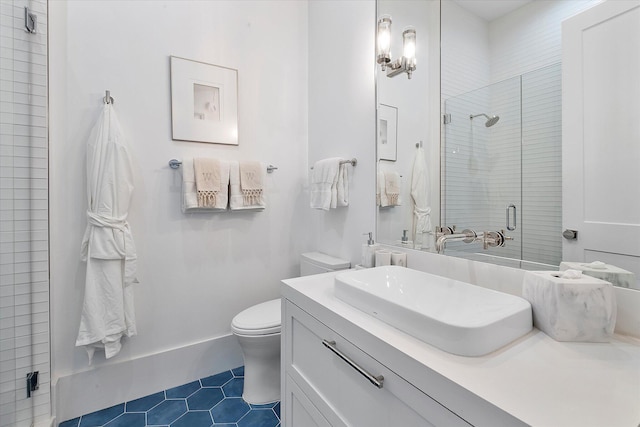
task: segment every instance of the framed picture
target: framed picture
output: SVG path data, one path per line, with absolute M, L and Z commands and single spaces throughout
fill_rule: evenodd
M 237 101 L 238 81 L 237 70 L 171 56 L 171 96 L 172 118 L 172 139 L 179 140 L 234 145 L 238 145 L 238 105 Z
M 397 161 L 397 128 L 398 108 L 384 104 L 379 104 L 378 113 L 377 141 L 378 157 L 381 160 Z

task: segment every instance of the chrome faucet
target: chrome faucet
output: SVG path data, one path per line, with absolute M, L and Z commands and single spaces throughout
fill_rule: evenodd
M 436 249 L 437 253 L 443 253 L 447 242 L 462 241 L 466 243 L 471 243 L 477 239 L 477 234 L 472 230 L 466 229 L 461 233 L 456 233 L 455 226 L 451 227 L 445 227 L 437 227 L 436 232 Z
M 512 237 L 506 236 L 504 230 L 487 232 L 476 233 L 475 231 L 468 229 L 463 230 L 462 233 L 456 233 L 455 226 L 451 227 L 445 227 L 436 227 L 436 251 L 440 254 L 444 252 L 447 242 L 461 241 L 467 243 L 472 243 L 478 241 L 482 241 L 485 250 L 490 247 L 505 246 L 505 241 L 514 239 Z

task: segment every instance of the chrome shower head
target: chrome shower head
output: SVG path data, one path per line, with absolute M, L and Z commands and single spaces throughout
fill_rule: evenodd
M 487 120 L 485 123 L 485 127 L 490 127 L 494 125 L 499 121 L 500 117 L 496 115 L 491 116 L 491 117 L 486 114 L 482 113 L 474 115 L 470 115 L 470 119 L 472 120 L 474 118 L 479 116 L 483 116 L 487 118 Z

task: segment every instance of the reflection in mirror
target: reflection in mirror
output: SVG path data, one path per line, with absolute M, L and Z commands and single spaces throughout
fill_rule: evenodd
M 482 261 L 489 257 L 494 262 L 515 265 L 527 262 L 529 268 L 552 269 L 559 265 L 562 257 L 561 112 L 561 70 L 558 63 L 476 89 L 444 100 L 444 113 L 449 119 L 444 127 L 442 155 L 443 168 L 442 195 L 442 224 L 472 228 L 478 232 L 500 231 L 509 239 L 501 246 L 489 247 L 485 250 L 481 245 L 456 242 L 447 245 L 446 254 L 457 254 Z
M 378 103 L 397 108 L 396 160 L 385 160 L 378 140 L 379 170 L 400 175 L 399 206 L 378 208 L 378 241 L 435 251 L 437 246 L 445 254 L 526 269 L 558 269 L 562 261 L 568 261 L 566 247 L 573 242 L 563 237 L 563 207 L 563 144 L 562 65 L 562 22 L 603 2 L 599 0 L 532 1 L 526 0 L 483 1 L 479 0 L 444 0 L 440 1 L 440 127 L 431 120 L 428 95 L 436 93 L 428 83 L 419 79 L 435 75 L 433 53 L 424 51 L 422 35 L 433 31 L 434 23 L 428 20 L 427 5 L 435 2 L 378 0 L 378 15 L 387 14 L 393 17 L 392 52 L 397 52 L 402 26 L 413 25 L 417 30 L 417 68 L 411 79 L 389 79 L 378 71 L 377 80 Z M 451 227 L 454 234 L 462 235 L 464 229 L 472 229 L 478 236 L 473 243 L 465 243 L 462 238 L 448 240 L 441 245 L 402 242 L 403 230 L 408 229 L 410 240 L 416 240 L 411 191 L 412 168 L 419 140 L 429 147 L 424 153 L 431 183 L 430 201 L 432 233 L 437 225 Z M 639 255 L 606 258 L 611 251 L 593 251 L 579 261 L 603 261 L 636 273 L 636 279 L 624 286 L 640 288 L 638 281 Z M 504 245 L 487 245 L 486 232 L 496 232 L 505 237 Z M 430 137 L 436 125 L 440 134 L 437 139 Z
M 422 0 L 380 0 L 377 5 L 379 20 L 391 21 L 389 36 L 383 36 L 383 41 L 389 40 L 390 54 L 389 64 L 406 64 L 407 72 L 397 74 L 387 65 L 384 70 L 379 65 L 377 71 L 377 153 L 378 159 L 377 212 L 377 238 L 380 242 L 400 245 L 407 248 L 428 249 L 433 246 L 434 226 L 439 223 L 439 129 L 428 127 L 429 114 L 439 115 L 438 99 L 429 99 L 430 85 L 439 89 L 439 80 L 432 70 L 434 65 L 438 68 L 439 16 L 437 2 Z M 378 48 L 377 62 L 381 64 L 384 53 Z M 435 65 L 430 55 L 436 57 Z M 378 38 L 378 47 L 382 44 Z

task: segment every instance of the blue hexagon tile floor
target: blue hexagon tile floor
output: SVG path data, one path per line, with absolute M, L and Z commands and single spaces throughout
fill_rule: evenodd
M 242 399 L 244 376 L 244 368 L 240 367 L 174 388 L 92 413 L 60 423 L 58 427 L 143 427 L 147 426 L 170 427 L 206 427 L 217 426 L 240 427 L 280 427 L 280 402 L 263 405 L 250 405 Z

